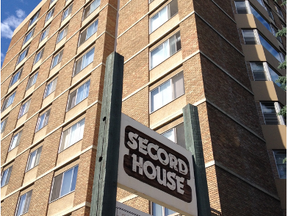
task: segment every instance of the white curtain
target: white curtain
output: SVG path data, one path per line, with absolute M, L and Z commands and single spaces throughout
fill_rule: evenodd
M 151 25 L 151 32 L 153 32 L 155 30 L 165 22 L 168 20 L 168 8 L 167 6 L 165 7 L 155 15 L 152 17 L 150 21 Z

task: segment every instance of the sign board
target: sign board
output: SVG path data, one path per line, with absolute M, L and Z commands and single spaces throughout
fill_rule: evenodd
M 152 216 L 148 214 L 147 214 L 136 209 L 126 205 L 119 202 L 116 202 L 116 209 L 115 216 Z
M 197 216 L 197 208 L 194 173 L 192 159 L 192 154 L 181 146 L 177 145 L 168 139 L 122 113 L 121 119 L 120 142 L 120 147 L 118 169 L 118 186 L 133 193 L 141 196 L 177 212 L 190 216 Z

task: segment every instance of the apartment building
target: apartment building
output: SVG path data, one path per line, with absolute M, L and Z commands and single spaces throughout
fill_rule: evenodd
M 1 210 L 3 215 L 89 215 L 100 119 L 106 58 L 113 50 L 124 56 L 124 71 L 122 103 L 122 112 L 170 139 L 185 148 L 183 117 L 183 107 L 189 104 L 196 106 L 198 110 L 210 203 L 211 215 L 286 215 L 286 122 L 284 117 L 277 114 L 286 103 L 286 93 L 275 80 L 286 73 L 277 67 L 286 55 L 286 37 L 276 37 L 276 32 L 286 25 L 286 7 L 272 0 L 232 0 L 228 1 L 212 0 L 205 1 L 193 0 L 42 0 L 39 4 L 15 31 L 2 66 L 1 83 Z M 154 216 L 177 215 L 174 211 L 119 188 L 117 195 L 118 201 Z

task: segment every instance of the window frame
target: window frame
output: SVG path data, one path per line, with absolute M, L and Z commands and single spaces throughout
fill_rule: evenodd
M 85 117 L 80 120 L 66 129 L 62 131 L 61 136 L 60 144 L 59 146 L 58 153 L 60 153 L 64 151 L 68 148 L 72 146 L 78 142 L 83 139 L 85 126 Z M 80 131 L 82 126 L 83 127 L 81 132 L 83 133 L 75 140 L 73 142 L 71 138 L 72 136 L 72 129 L 75 125 L 76 127 L 76 132 L 80 127 Z M 67 136 L 68 136 L 68 144 L 66 145 L 65 146 Z M 67 135 L 64 137 L 64 134 L 67 132 L 69 134 Z
M 286 125 L 285 122 L 285 121 L 282 115 L 278 115 L 279 111 L 280 113 L 281 107 L 279 103 L 280 102 L 270 101 L 260 101 L 260 104 L 262 115 L 265 125 Z M 274 110 L 272 111 L 275 111 L 275 115 L 278 123 L 277 124 L 271 123 L 269 123 L 265 116 L 265 114 L 270 114 L 266 112 L 263 112 L 266 110 L 264 109 L 268 106 L 272 106 L 272 102 L 273 104 Z M 267 105 L 268 103 L 270 105 Z M 267 104 L 265 105 L 263 104 Z M 267 106 L 265 107 L 263 106 Z M 275 122 L 275 119 L 274 120 Z
M 31 77 L 30 75 L 29 79 L 27 83 L 26 90 L 30 89 L 33 85 L 35 85 L 36 82 L 38 77 L 39 71 L 35 72 Z
M 45 23 L 53 17 L 54 13 L 55 7 L 51 8 L 47 13 L 45 19 Z
M 28 53 L 29 49 L 29 44 L 19 55 L 17 59 L 16 65 L 17 65 L 24 60 Z
M 7 109 L 7 108 L 13 104 L 15 98 L 16 92 L 15 90 L 14 92 L 13 92 L 8 96 L 4 99 L 3 104 L 1 110 L 2 112 Z M 12 100 L 11 98 L 12 96 Z
M 5 186 L 9 183 L 10 178 L 13 166 L 12 164 L 11 166 L 6 169 L 2 172 L 1 179 L 1 188 Z M 5 179 L 2 178 L 6 177 L 5 178 Z M 6 175 L 4 174 L 7 173 Z
M 22 129 L 18 132 L 13 134 L 13 135 L 10 142 L 8 152 L 12 151 L 14 149 L 19 145 L 21 137 L 23 131 Z M 16 138 L 16 140 L 14 145 L 14 141 Z
M 8 117 L 6 118 L 2 121 L 1 122 L 1 135 L 4 131 L 8 120 Z
M 71 14 L 73 6 L 73 2 L 71 3 L 64 9 L 61 20 L 62 22 L 64 20 Z M 65 13 L 68 9 L 68 13 L 66 16 Z
M 42 32 L 40 36 L 40 40 L 39 43 L 43 41 L 47 36 L 48 38 L 48 34 L 50 29 L 50 25 L 46 27 Z M 45 37 L 43 37 L 43 35 L 45 32 Z
M 53 56 L 51 64 L 51 68 L 49 69 L 52 69 L 58 65 L 62 60 L 63 52 L 64 49 L 60 50 L 57 54 Z M 54 62 L 57 57 L 57 61 L 55 65 Z
M 23 45 L 27 43 L 33 36 L 34 35 L 35 27 L 33 29 L 28 32 L 25 36 L 23 41 Z M 30 34 L 30 36 L 27 40 L 27 38 Z
M 46 85 L 43 98 L 44 99 L 47 97 L 56 90 L 56 88 L 58 77 L 55 78 Z M 48 93 L 47 94 L 48 90 L 49 89 L 47 89 L 50 84 L 52 85 L 51 89 L 53 89 Z
M 37 62 L 39 62 L 43 55 L 43 54 L 45 47 L 42 48 L 36 53 L 33 63 L 34 66 Z
M 29 23 L 28 28 L 34 24 L 37 20 L 39 16 L 40 12 L 41 9 L 39 9 L 30 19 Z
M 44 128 L 44 127 L 48 125 L 48 123 L 50 115 L 51 108 L 48 109 L 40 115 L 38 117 L 36 126 L 35 133 L 39 131 Z M 43 122 L 43 124 L 42 125 L 39 123 Z M 43 121 L 42 119 L 43 116 Z
M 184 123 L 185 122 L 182 122 L 178 124 L 171 128 L 167 130 L 160 134 L 170 140 L 178 145 L 183 147 L 186 148 L 185 139 Z M 182 126 L 183 130 L 184 143 L 179 143 L 180 140 L 178 140 L 179 138 L 177 135 L 179 129 L 180 131 L 180 126 L 181 128 Z M 164 135 L 170 131 L 172 131 L 174 139 L 174 140 L 169 139 L 167 136 Z
M 81 31 L 79 36 L 78 47 L 79 47 L 84 43 L 91 37 L 95 34 L 97 33 L 98 29 L 98 23 L 99 25 L 98 20 L 99 20 L 98 18 L 94 21 L 93 21 L 86 27 Z M 97 22 L 96 27 L 96 31 L 87 38 L 87 32 L 90 27 L 95 23 Z M 83 33 L 85 35 L 85 39 L 83 41 L 81 40 L 82 38 Z
M 156 111 L 180 97 L 184 95 L 185 93 L 185 87 L 184 76 L 183 71 L 180 71 L 180 72 L 176 74 L 172 77 L 159 85 L 151 90 L 150 92 L 149 90 L 149 113 L 151 114 Z M 159 107 L 155 108 L 153 108 L 155 102 L 152 101 L 153 99 L 152 95 L 153 91 L 158 90 L 158 95 L 161 91 L 161 86 L 165 86 L 164 85 L 169 82 L 170 84 L 169 86 L 171 90 L 169 93 L 171 96 L 171 100 L 167 101 L 163 104 L 162 102 L 161 105 Z M 173 83 L 173 79 L 179 78 L 178 77 L 180 77 L 181 80 L 182 78 L 182 88 L 181 92 L 182 92 L 180 95 L 176 96 L 175 87 L 175 83 Z
M 277 155 L 281 155 L 279 154 L 283 155 L 284 153 L 286 159 L 287 157 L 287 155 L 286 150 L 282 149 L 284 150 L 273 150 L 273 152 L 276 168 L 277 166 L 277 172 L 279 179 L 285 179 L 287 178 L 286 174 L 287 176 L 286 171 L 286 160 L 285 163 L 283 163 L 279 164 L 278 161 Z M 282 177 L 280 173 L 280 170 L 279 165 L 285 165 L 285 178 Z
M 39 165 L 42 149 L 43 146 L 41 146 L 35 150 L 31 152 L 30 152 L 27 162 L 25 170 L 25 172 L 27 172 Z M 35 154 L 34 159 L 35 157 L 34 161 L 32 157 L 32 164 L 31 161 L 31 156 L 34 152 Z
M 93 63 L 94 59 L 95 50 L 95 46 L 94 45 L 91 49 L 87 49 L 88 51 L 86 52 L 80 57 L 76 60 L 75 61 L 73 70 L 73 74 L 72 77 L 76 76 L 78 74 L 84 69 L 92 63 Z M 92 60 L 91 62 L 87 62 L 85 66 L 81 66 L 83 65 L 84 58 L 87 58 L 86 55 L 91 52 L 92 52 L 93 49 Z M 80 64 L 80 69 L 78 72 L 78 64 Z
M 28 112 L 30 106 L 31 100 L 31 98 L 26 101 L 26 102 L 22 104 L 19 111 L 18 118 L 19 119 Z
M 66 25 L 59 31 L 57 36 L 56 43 L 57 44 L 62 40 L 63 40 L 64 37 L 66 37 L 68 30 L 68 24 Z
M 77 182 L 78 173 L 79 169 L 79 165 L 77 163 L 77 165 L 72 167 L 57 175 L 53 177 L 53 179 L 50 194 L 49 199 L 49 203 L 51 203 L 71 193 L 75 191 Z M 69 185 L 69 191 L 66 193 L 61 195 L 61 192 L 63 187 L 64 177 L 65 173 L 67 173 L 71 170 L 72 170 L 71 179 L 67 179 L 70 180 Z M 57 177 L 59 178 L 60 176 L 61 175 L 60 183 L 61 182 L 59 189 L 59 194 L 57 190 L 56 193 L 58 193 L 55 198 L 53 197 L 52 197 L 54 192 L 55 182 Z M 70 188 L 73 186 L 73 182 L 75 179 L 75 184 L 74 189 Z
M 68 99 L 66 111 L 67 112 L 72 109 L 77 105 L 87 98 L 89 97 L 90 85 L 90 79 L 88 80 L 84 83 L 81 85 L 76 89 L 69 94 Z M 82 100 L 77 103 L 77 96 L 79 95 L 78 92 L 81 87 L 84 86 L 83 88 L 86 90 L 85 88 L 85 84 L 89 86 L 87 87 L 86 88 L 88 88 L 87 91 L 87 95 L 83 98 L 82 99 Z M 75 103 L 72 102 L 70 101 L 74 99 L 73 98 L 72 94 L 74 94 L 74 92 L 76 92 L 75 95 L 75 100 L 74 98 Z M 70 104 L 70 102 L 73 103 L 71 106 L 69 106 Z
M 99 7 L 100 7 L 101 1 L 102 0 L 95 0 L 93 1 L 88 5 L 84 8 L 83 12 L 83 16 L 82 21 L 84 20 Z M 90 9 L 92 4 L 95 2 L 96 2 L 99 1 L 98 7 L 96 3 L 95 3 L 97 7 L 95 7 L 95 9 L 91 11 Z M 85 15 L 85 13 L 88 8 L 89 8 L 89 12 Z
M 28 192 L 21 195 L 18 199 L 15 215 L 16 216 L 18 216 L 26 214 L 29 210 L 30 203 L 32 195 L 32 191 L 34 190 L 32 190 L 28 191 Z M 22 197 L 23 197 L 25 196 L 23 210 L 22 212 L 22 209 L 20 213 L 19 211 L 19 206 L 21 206 L 20 204 Z
M 17 82 L 21 77 L 23 69 L 23 67 L 21 68 L 16 71 L 16 73 L 14 73 L 11 79 L 9 84 L 9 88 Z M 18 75 L 16 80 L 13 79 L 17 76 L 15 75 L 17 75 Z

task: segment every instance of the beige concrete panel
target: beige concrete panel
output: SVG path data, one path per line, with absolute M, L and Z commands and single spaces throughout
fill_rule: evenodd
M 55 91 L 53 92 L 43 100 L 42 104 L 42 108 L 46 106 L 53 101 L 53 100 L 55 96 Z
M 16 157 L 18 150 L 18 146 L 16 147 L 10 151 L 8 153 L 6 160 L 6 162 L 11 160 Z
M 42 46 L 47 42 L 48 36 L 47 36 L 40 42 L 38 47 L 41 47 Z
M 7 192 L 8 185 L 7 185 L 1 188 L 1 200 L 6 196 L 6 192 Z
M 19 78 L 19 80 L 15 82 L 12 86 L 9 87 L 7 94 L 8 94 L 13 90 L 14 90 L 17 85 L 19 84 L 20 80 Z
M 150 34 L 149 39 L 149 40 L 151 43 L 158 39 L 162 35 L 169 31 L 170 29 L 171 31 L 171 26 L 175 26 L 179 21 L 179 14 L 178 14 L 174 16 L 169 20 L 162 25 L 160 27 Z
M 49 9 L 53 7 L 56 3 L 58 0 L 55 1 L 51 4 L 49 5 Z
M 34 143 L 42 139 L 43 139 L 46 134 L 47 130 L 47 125 L 35 133 L 34 137 L 33 142 Z
M 38 166 L 37 166 L 33 168 L 27 172 L 25 174 L 23 182 L 23 186 L 27 185 L 32 182 L 36 179 L 37 175 Z
M 27 55 L 23 60 L 16 65 L 15 70 L 18 70 L 23 64 L 27 59 Z M 18 57 L 17 56 L 17 58 L 18 58 Z
M 60 62 L 54 67 L 50 70 L 49 74 L 49 78 L 56 74 L 60 69 L 61 67 L 61 62 L 63 61 Z
M 45 22 L 44 27 L 44 28 L 50 24 L 54 17 L 53 15 L 52 17 L 51 17 Z
M 27 113 L 22 116 L 22 117 L 18 119 L 16 126 L 16 129 L 18 127 L 25 122 L 27 118 L 28 112 Z
M 81 152 L 82 144 L 82 140 L 80 140 L 80 141 L 76 143 L 64 150 L 58 154 L 57 165 L 58 165 L 70 160 L 71 158 L 75 157 L 75 155 L 79 154 Z
M 154 9 L 158 7 L 158 6 L 164 2 L 164 0 L 154 0 L 153 2 L 149 4 L 149 12 L 153 11 Z
M 242 45 L 243 52 L 245 56 L 245 61 L 266 61 L 266 59 L 263 46 L 261 45 Z
M 275 84 L 271 81 L 251 81 L 252 88 L 254 95 L 255 100 L 258 101 L 278 101 L 278 99 L 274 85 Z
M 60 215 L 59 213 L 64 211 L 73 207 L 74 195 L 76 194 L 73 192 L 49 204 L 48 208 L 48 212 L 47 214 L 48 216 L 53 215 L 59 214 Z
M 172 56 L 167 59 L 154 68 L 150 71 L 150 81 L 152 81 L 154 80 L 163 74 L 167 71 L 169 71 L 177 65 L 182 61 L 182 51 L 180 50 Z
M 33 65 L 32 70 L 33 71 L 37 69 L 42 63 L 42 57 L 37 63 Z M 45 53 L 45 50 L 44 51 Z
M 171 122 L 171 121 L 157 129 L 156 132 L 160 134 L 161 134 L 166 131 L 177 126 L 178 125 L 184 122 L 183 116 L 179 116 L 181 117 L 178 117 Z
M 167 72 L 168 72 L 164 77 L 160 77 L 162 78 L 156 81 L 158 82 L 153 83 L 151 86 L 150 84 L 149 91 L 151 91 L 155 88 L 162 84 L 176 75 L 182 71 L 183 71 L 183 67 L 181 66 L 176 69 L 172 71 L 168 71 L 170 72 L 166 71 Z
M 286 209 L 286 179 L 275 179 L 276 186 L 279 198 L 280 198 L 281 206 L 282 209 Z
M 77 51 L 77 55 L 82 52 L 93 43 L 96 39 L 98 35 L 97 32 L 89 38 L 82 44 L 80 44 L 82 45 L 78 47 Z
M 66 41 L 66 36 L 62 38 L 62 40 L 57 43 L 55 47 L 55 51 L 62 47 L 65 43 Z M 68 28 L 69 28 L 69 27 L 68 26 Z
M 31 37 L 26 43 L 22 45 L 22 49 L 24 49 L 29 43 L 30 45 L 30 43 L 34 37 Z
M 264 137 L 266 141 L 267 150 L 268 149 L 286 149 L 286 125 L 262 125 L 262 129 Z
M 66 0 L 65 6 L 69 5 L 73 0 Z M 86 2 L 87 2 L 87 1 L 86 0 Z
M 70 164 L 65 164 L 65 166 L 61 168 L 56 170 L 54 174 L 54 176 L 56 176 L 68 170 L 73 167 L 74 167 L 79 164 L 80 160 L 79 162 L 79 157 L 78 159 L 74 161 L 69 163 Z
M 64 26 L 64 25 L 68 23 L 71 18 L 72 14 L 71 16 L 71 12 L 64 20 L 62 20 L 60 27 L 60 28 Z
M 275 84 L 274 84 L 276 92 L 278 99 L 278 100 L 281 104 L 286 105 L 286 91 L 285 91 Z
M 255 22 L 254 15 L 252 14 L 235 14 L 235 18 L 237 25 L 238 28 L 256 28 L 256 24 Z
M 162 121 L 163 121 L 164 118 L 173 114 L 174 113 L 179 111 L 179 107 L 182 111 L 182 109 L 186 104 L 186 99 L 185 95 L 182 96 L 174 100 L 160 108 L 151 114 L 150 115 L 150 124 L 151 128 L 152 126 L 157 124 Z
M 25 98 L 33 92 L 35 88 L 35 84 L 32 86 L 27 90 L 26 89 L 25 96 L 24 98 Z
M 153 50 L 161 44 L 167 40 L 172 36 L 181 30 L 178 28 L 174 30 L 164 37 L 162 38 L 158 41 L 156 42 L 158 43 L 154 43 L 149 49 L 149 51 L 152 51 Z M 181 37 L 181 32 L 180 35 Z
M 82 26 L 82 27 L 86 25 L 88 23 L 93 19 L 95 19 L 95 16 L 99 13 L 100 9 L 100 5 L 96 10 L 91 13 L 84 21 L 83 19 Z
M 67 112 L 66 111 L 65 121 L 67 121 L 67 120 L 72 118 L 72 117 L 77 115 L 83 111 L 88 105 L 88 98 L 87 98 L 81 102 Z
M 86 75 L 93 69 L 94 65 L 92 63 L 90 64 L 81 71 L 75 76 L 72 78 L 72 85 L 78 81 L 80 80 Z
M 5 110 L 1 112 L 1 116 L 5 116 L 12 108 L 12 105 L 10 105 L 10 106 L 5 109 Z

